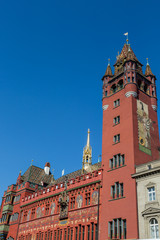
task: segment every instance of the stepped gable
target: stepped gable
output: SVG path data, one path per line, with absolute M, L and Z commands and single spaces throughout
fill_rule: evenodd
M 53 175 L 51 174 L 47 175 L 46 173 L 45 175 L 44 169 L 37 167 L 32 165 L 32 166 L 29 167 L 27 171 L 23 174 L 21 178 L 22 178 L 23 182 L 27 182 L 27 181 L 37 184 L 41 185 L 42 182 L 46 183 L 44 184 L 48 184 L 52 181 Z
M 89 172 L 85 170 L 83 172 L 81 168 L 80 170 L 75 171 L 71 173 L 65 175 L 57 179 L 53 182 L 49 185 L 51 185 L 58 184 L 64 182 L 65 182 L 67 176 L 67 180 L 73 179 L 80 176 L 84 174 L 86 174 Z M 91 172 L 94 171 L 95 171 L 101 168 L 101 162 L 94 164 L 91 166 Z

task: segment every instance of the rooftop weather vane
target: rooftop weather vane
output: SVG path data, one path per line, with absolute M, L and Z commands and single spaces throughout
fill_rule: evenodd
M 128 40 L 129 42 L 128 37 L 128 32 L 124 33 L 124 35 L 126 36 L 127 46 L 128 44 Z

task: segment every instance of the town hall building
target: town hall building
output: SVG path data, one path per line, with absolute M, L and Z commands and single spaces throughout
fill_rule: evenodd
M 95 240 L 118 239 L 130 239 L 147 238 L 154 239 L 159 238 L 160 216 L 160 193 L 159 188 L 160 170 L 159 141 L 157 111 L 156 78 L 152 72 L 148 60 L 145 72 L 142 69 L 142 65 L 135 55 L 127 40 L 116 60 L 113 73 L 109 62 L 102 80 L 103 86 L 102 100 L 103 118 L 102 143 L 102 161 L 92 165 L 92 149 L 90 143 L 90 130 L 88 130 L 87 141 L 83 151 L 83 160 L 79 170 L 55 179 L 50 170 L 50 162 L 45 164 L 44 169 L 31 165 L 24 174 L 20 172 L 18 177 L 14 184 L 10 185 L 4 193 L 0 210 L 0 240 Z

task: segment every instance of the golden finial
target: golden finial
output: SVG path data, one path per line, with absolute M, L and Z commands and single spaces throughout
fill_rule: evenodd
M 32 158 L 31 165 L 32 167 L 33 164 L 33 160 Z
M 20 171 L 20 175 L 22 173 L 21 169 Z
M 148 58 L 146 58 L 147 62 L 147 65 L 149 65 Z
M 108 60 L 108 65 L 110 65 L 110 57 Z

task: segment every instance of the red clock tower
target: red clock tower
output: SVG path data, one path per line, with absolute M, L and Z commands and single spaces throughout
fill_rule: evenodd
M 100 219 L 100 240 L 109 239 L 134 239 L 138 238 L 137 200 L 136 193 L 136 181 L 130 176 L 135 173 L 135 166 L 144 163 L 146 163 L 159 158 L 159 150 L 158 152 L 159 143 L 157 111 L 156 83 L 155 85 L 156 78 L 153 74 L 147 61 L 147 64 L 145 73 L 142 72 L 142 65 L 136 57 L 128 42 L 124 46 L 114 65 L 114 74 L 113 74 L 109 63 L 105 74 L 102 79 L 103 83 L 103 125 L 102 150 L 103 184 L 101 198 Z

